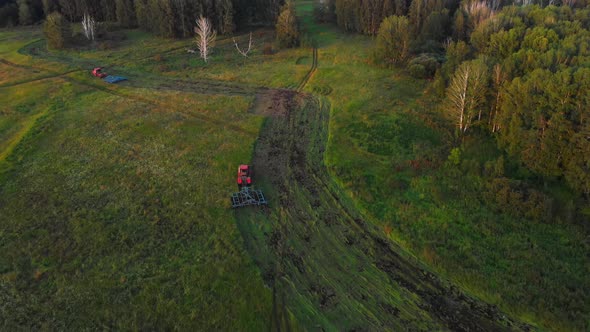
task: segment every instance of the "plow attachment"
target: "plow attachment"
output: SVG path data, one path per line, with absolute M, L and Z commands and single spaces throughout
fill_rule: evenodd
M 232 207 L 235 208 L 243 207 L 253 205 L 269 205 L 261 190 L 254 190 L 248 187 L 243 187 L 240 192 L 234 193 L 231 197 Z

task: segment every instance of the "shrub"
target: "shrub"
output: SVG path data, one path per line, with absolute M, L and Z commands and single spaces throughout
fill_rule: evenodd
M 481 167 L 480 163 L 476 160 L 472 159 L 466 159 L 461 162 L 461 168 L 463 172 L 467 174 L 472 175 L 480 176 L 481 174 Z
M 426 69 L 423 65 L 419 64 L 411 64 L 409 67 L 409 71 L 411 75 L 412 76 L 416 78 L 427 78 Z
M 380 26 L 377 38 L 375 53 L 375 60 L 389 66 L 405 63 L 409 55 L 410 37 L 410 26 L 409 21 L 406 17 L 400 16 L 391 16 L 384 19 Z
M 495 160 L 491 160 L 486 162 L 484 167 L 485 171 L 485 175 L 491 177 L 503 177 L 505 172 L 504 160 L 503 156 L 500 156 L 499 158 Z
M 70 24 L 59 12 L 55 12 L 48 15 L 45 22 L 43 30 L 48 43 L 48 47 L 52 49 L 61 49 L 67 46 L 70 41 L 72 36 L 72 32 Z
M 268 42 L 266 42 L 263 47 L 263 54 L 266 55 L 272 55 L 274 52 L 272 43 Z
M 276 26 L 277 40 L 280 46 L 288 48 L 298 46 L 300 42 L 300 33 L 294 6 L 292 2 L 288 1 L 283 7 L 278 19 Z
M 432 78 L 435 74 L 439 65 L 438 60 L 434 57 L 428 54 L 422 54 L 417 57 L 411 60 L 409 64 L 410 73 L 417 78 Z M 414 67 L 414 69 L 411 68 Z
M 70 44 L 76 46 L 81 46 L 88 45 L 90 41 L 89 41 L 83 33 L 79 32 L 75 33 L 74 34 L 70 40 Z
M 102 22 L 98 25 L 106 32 L 111 32 L 118 31 L 122 29 L 121 25 L 117 22 Z
M 459 148 L 453 148 L 450 153 L 448 157 L 448 162 L 452 165 L 457 166 L 460 164 L 461 160 L 461 149 Z
M 98 49 L 101 50 L 109 50 L 113 48 L 114 46 L 113 42 L 108 40 L 106 41 L 100 42 L 98 45 Z
M 553 201 L 546 194 L 528 186 L 521 182 L 504 178 L 496 178 L 487 184 L 488 192 L 483 196 L 486 200 L 492 202 L 500 211 L 510 214 L 514 216 L 527 218 L 533 220 L 542 220 L 547 221 L 551 219 L 553 215 Z

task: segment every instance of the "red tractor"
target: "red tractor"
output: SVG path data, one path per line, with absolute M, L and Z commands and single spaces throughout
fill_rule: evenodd
M 102 72 L 103 67 L 96 67 L 98 68 L 94 68 L 92 72 L 92 75 L 96 77 L 101 78 L 101 79 L 106 77 L 107 75 L 107 74 Z
M 261 190 L 253 189 L 252 186 L 252 178 L 253 174 L 252 170 L 252 166 L 243 164 L 238 167 L 237 181 L 239 192 L 232 194 L 231 199 L 232 208 L 247 207 L 245 206 L 258 205 L 256 206 L 268 205 L 268 202 L 265 197 Z
M 252 178 L 251 180 L 252 174 L 252 170 L 251 166 L 242 164 L 238 167 L 237 180 L 238 188 L 240 189 L 243 187 L 250 187 L 252 184 Z

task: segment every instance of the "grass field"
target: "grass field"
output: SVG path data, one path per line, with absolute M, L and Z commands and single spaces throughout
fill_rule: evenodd
M 402 71 L 377 68 L 370 63 L 370 53 L 373 42 L 369 38 L 343 34 L 330 26 L 314 24 L 311 19 L 307 23 L 319 43 L 319 67 L 307 89 L 311 92 L 331 91 L 328 97 L 332 107 L 326 163 L 331 173 L 369 219 L 373 220 L 392 239 L 401 244 L 437 271 L 479 297 L 530 323 L 556 330 L 585 330 L 589 328 L 590 308 L 586 300 L 590 294 L 589 264 L 587 258 L 590 249 L 583 228 L 557 219 L 542 221 L 506 213 L 486 201 L 487 181 L 483 171 L 485 162 L 495 162 L 500 154 L 486 138 L 476 138 L 463 144 L 463 164 L 450 166 L 446 161 L 454 142 L 452 122 L 443 117 L 438 98 L 431 92 L 428 82 L 413 79 Z M 301 9 L 311 11 L 309 4 Z
M 107 50 L 88 48 L 48 53 L 38 29 L 0 31 L 0 222 L 0 283 L 0 316 L 7 317 L 0 329 L 130 329 L 275 330 L 279 328 L 343 330 L 356 328 L 429 329 L 454 328 L 450 320 L 457 317 L 489 328 L 514 324 L 493 307 L 472 299 L 468 294 L 494 304 L 512 316 L 542 328 L 562 330 L 588 329 L 588 245 L 583 232 L 570 224 L 518 218 L 487 203 L 482 197 L 487 181 L 481 170 L 486 161 L 497 159 L 500 153 L 486 148 L 486 137 L 465 144 L 458 166 L 446 160 L 454 143 L 451 124 L 441 114 L 427 81 L 413 79 L 400 70 L 385 70 L 370 64 L 371 38 L 340 33 L 335 27 L 315 24 L 311 17 L 312 1 L 297 1 L 307 39 L 318 46 L 319 63 L 304 90 L 316 97 L 278 93 L 266 88 L 297 88 L 313 63 L 311 49 L 306 47 L 265 55 L 261 48 L 274 37 L 267 29 L 254 32 L 256 49 L 248 60 L 235 53 L 231 39 L 221 39 L 208 66 L 187 53 L 191 40 L 162 40 L 136 30 L 126 31 L 127 40 Z M 268 209 L 233 212 L 228 208 L 237 165 L 251 160 L 262 170 L 261 185 L 272 202 Z M 99 64 L 109 73 L 127 75 L 131 81 L 110 87 L 88 73 Z M 444 312 L 452 307 L 439 299 L 470 306 L 470 311 Z M 294 111 L 289 121 L 272 113 L 283 108 Z
M 0 256 L 2 329 L 26 328 L 77 329 L 89 328 L 142 329 L 151 328 L 266 329 L 272 296 L 245 252 L 229 205 L 228 192 L 233 191 L 234 166 L 249 159 L 263 118 L 246 113 L 254 97 L 194 94 L 186 92 L 156 91 L 119 87 L 98 89 L 101 83 L 88 78 L 85 72 L 2 88 L 0 183 L 0 249 L 4 254 Z M 29 78 L 27 69 L 2 73 L 1 80 L 13 82 Z M 23 43 L 17 42 L 11 54 L 4 43 L 3 54 L 15 61 L 22 60 L 15 53 Z M 23 56 L 22 64 L 40 63 Z

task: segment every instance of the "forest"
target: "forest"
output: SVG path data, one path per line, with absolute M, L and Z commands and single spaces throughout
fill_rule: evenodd
M 375 61 L 386 66 L 404 67 L 416 77 L 433 79 L 438 94 L 446 101 L 442 111 L 456 124 L 457 148 L 469 135 L 487 135 L 494 138 L 497 145 L 517 167 L 519 175 L 547 188 L 552 183 L 565 182 L 580 198 L 579 205 L 584 207 L 590 197 L 590 101 L 590 10 L 584 2 L 571 2 L 518 6 L 490 1 L 441 1 L 437 0 L 413 1 L 406 7 L 404 2 L 387 1 L 355 1 L 341 0 L 334 3 L 338 25 L 347 30 L 376 35 Z M 584 217 L 589 212 L 584 208 Z
M 0 5 L 0 26 L 33 24 L 41 21 L 49 14 L 56 11 L 61 13 L 69 20 L 73 22 L 80 22 L 84 15 L 88 14 L 98 21 L 117 22 L 121 27 L 128 28 L 140 27 L 163 37 L 183 37 L 192 36 L 195 19 L 201 15 L 209 17 L 218 31 L 223 34 L 227 34 L 244 25 L 272 25 L 283 2 L 278 0 L 258 0 L 254 1 L 242 0 L 103 0 L 96 1 L 88 0 L 1 0 Z

